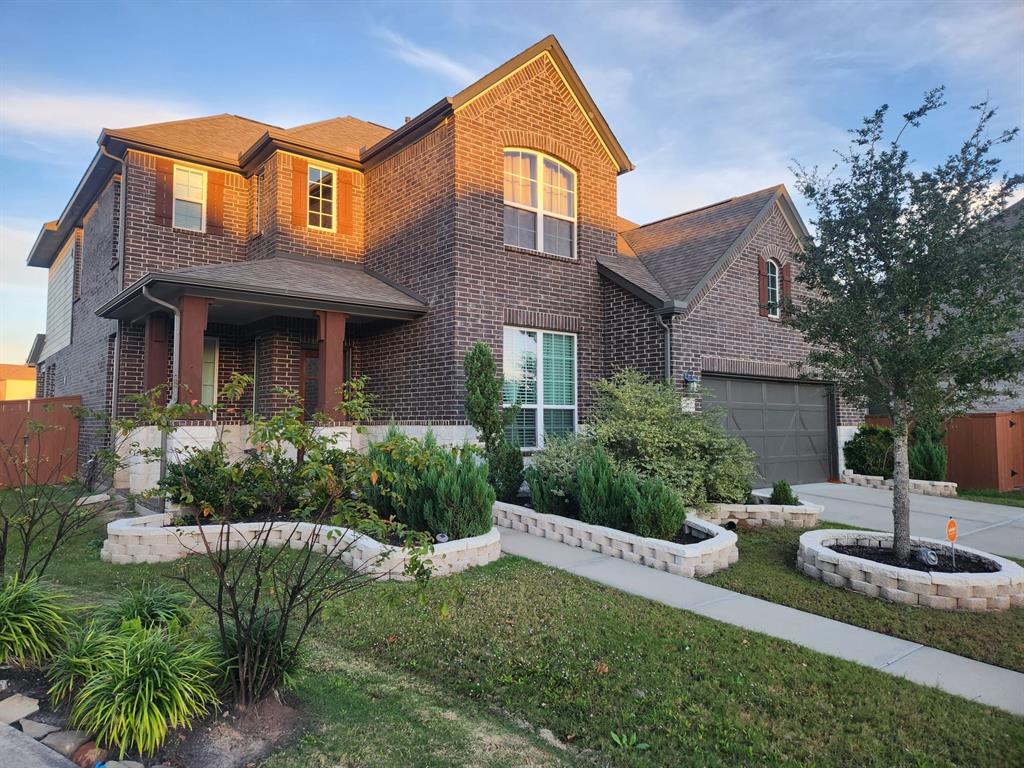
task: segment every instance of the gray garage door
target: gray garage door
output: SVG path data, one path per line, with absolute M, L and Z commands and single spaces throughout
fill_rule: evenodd
M 790 382 L 705 376 L 702 385 L 714 395 L 707 406 L 724 409 L 724 426 L 728 432 L 742 438 L 759 457 L 758 469 L 767 486 L 783 478 L 792 483 L 825 482 L 830 476 L 831 422 L 827 387 L 822 385 Z

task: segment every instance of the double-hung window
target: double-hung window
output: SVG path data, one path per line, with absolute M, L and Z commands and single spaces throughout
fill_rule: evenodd
M 522 448 L 543 448 L 545 436 L 562 436 L 575 431 L 577 419 L 576 400 L 576 335 L 511 327 L 505 327 L 503 346 L 503 403 L 507 407 L 516 405 L 520 407 L 515 421 L 510 428 L 510 439 Z
M 779 282 L 779 266 L 774 260 L 768 259 L 765 264 L 765 274 L 768 316 L 774 318 L 779 318 L 781 315 L 781 308 Z
M 203 352 L 201 394 L 201 405 L 214 407 L 217 401 L 217 379 L 219 363 L 219 340 L 215 337 L 204 337 L 203 344 Z
M 576 202 L 575 197 L 576 175 L 573 170 L 556 160 L 541 153 L 526 150 L 510 149 L 504 152 L 504 244 L 571 258 L 575 255 L 576 220 Z
M 206 173 L 201 170 L 175 165 L 174 173 L 173 227 L 197 231 L 205 231 L 206 211 Z
M 335 171 L 309 164 L 308 169 L 308 216 L 307 223 L 310 228 L 335 231 L 336 184 Z

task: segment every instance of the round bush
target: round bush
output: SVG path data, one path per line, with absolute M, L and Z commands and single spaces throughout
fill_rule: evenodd
M 38 664 L 52 657 L 59 648 L 71 626 L 67 611 L 62 603 L 66 598 L 45 583 L 33 578 L 21 580 L 15 576 L 6 580 L 0 592 L 0 659 L 3 663 Z

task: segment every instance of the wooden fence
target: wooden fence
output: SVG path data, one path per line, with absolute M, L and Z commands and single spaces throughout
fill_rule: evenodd
M 947 428 L 946 442 L 949 456 L 947 479 L 965 488 L 989 488 L 1003 492 L 1024 487 L 1024 411 L 1012 411 L 1000 413 L 973 414 L 952 419 Z
M 71 409 L 82 404 L 79 396 L 0 401 L 0 488 L 23 484 L 45 485 L 64 481 L 76 475 L 78 468 L 78 437 L 79 423 Z

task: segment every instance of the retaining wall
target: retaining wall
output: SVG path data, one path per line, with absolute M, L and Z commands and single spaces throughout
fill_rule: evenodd
M 952 482 L 932 481 L 910 479 L 910 491 L 917 494 L 947 497 L 957 497 L 957 484 Z M 842 483 L 888 490 L 892 489 L 892 480 L 877 476 L 856 474 L 846 469 L 841 476 Z
M 738 560 L 737 538 L 736 534 L 710 522 L 694 517 L 687 517 L 685 527 L 694 535 L 708 537 L 699 543 L 685 544 L 643 537 L 613 529 L 586 523 L 570 518 L 540 513 L 527 507 L 497 501 L 494 506 L 494 520 L 496 525 L 527 533 L 672 573 L 689 577 L 707 575 L 723 569 Z
M 269 546 L 289 546 L 298 550 L 311 541 L 315 551 L 323 554 L 336 553 L 346 565 L 387 579 L 406 580 L 405 570 L 408 556 L 401 548 L 384 544 L 347 528 L 294 521 L 280 521 L 272 523 L 258 522 L 230 524 L 227 533 L 229 547 L 242 547 L 271 527 L 267 540 Z M 146 563 L 173 561 L 204 550 L 203 537 L 213 545 L 222 534 L 221 525 L 195 526 L 171 526 L 172 514 L 154 514 L 115 520 L 107 525 L 107 537 L 101 549 L 101 560 L 115 564 Z M 433 551 L 425 557 L 434 576 L 443 576 L 497 560 L 500 555 L 500 533 L 496 527 L 483 535 L 434 545 Z
M 993 573 L 945 573 L 920 571 L 892 566 L 840 553 L 830 548 L 834 545 L 892 547 L 892 535 L 878 532 L 850 530 L 822 529 L 801 534 L 796 565 L 805 574 L 833 586 L 898 603 L 948 610 L 979 612 L 1006 610 L 1012 606 L 1024 606 L 1024 568 L 1009 560 L 967 547 L 957 546 L 955 551 L 976 555 L 996 563 L 1001 570 Z M 939 540 L 915 538 L 912 543 L 936 549 L 947 549 L 949 545 Z
M 713 504 L 707 509 L 699 510 L 701 518 L 720 525 L 730 521 L 741 527 L 771 527 L 812 528 L 818 524 L 819 515 L 824 510 L 822 506 L 803 502 L 798 505 L 774 505 L 764 502 L 753 504 Z M 756 491 L 754 497 L 759 498 Z

